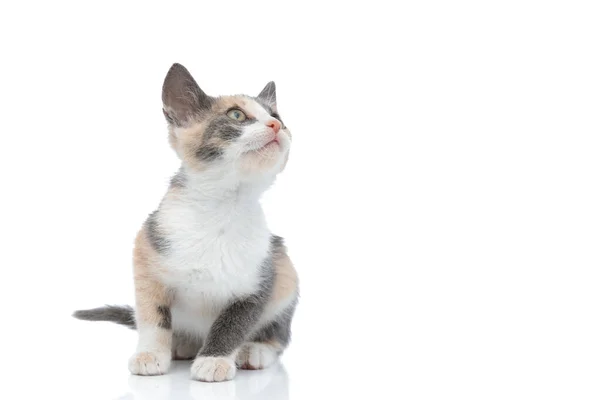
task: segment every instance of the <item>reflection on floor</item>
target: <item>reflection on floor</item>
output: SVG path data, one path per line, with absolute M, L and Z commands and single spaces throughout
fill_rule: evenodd
M 215 399 L 224 400 L 261 400 L 265 399 L 274 400 L 285 400 L 289 399 L 288 377 L 283 365 L 278 363 L 264 370 L 258 371 L 252 371 L 238 370 L 236 376 L 233 381 L 218 383 L 205 383 L 191 380 L 189 368 L 192 362 L 184 361 L 175 361 L 167 375 L 152 377 L 130 376 L 128 383 L 131 391 L 117 398 L 121 400 L 165 400 L 169 399 L 194 400 L 211 400 Z

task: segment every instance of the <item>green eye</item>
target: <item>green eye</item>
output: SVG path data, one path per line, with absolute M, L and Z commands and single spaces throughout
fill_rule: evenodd
M 232 119 L 238 121 L 243 121 L 247 118 L 245 114 L 240 110 L 236 109 L 233 109 L 227 112 L 227 116 Z

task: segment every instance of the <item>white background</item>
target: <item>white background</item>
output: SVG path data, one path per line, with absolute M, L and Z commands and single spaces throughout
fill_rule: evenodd
M 0 8 L 1 208 L 1 398 L 130 399 L 312 399 L 355 398 L 434 399 L 596 399 L 600 393 L 600 249 L 600 15 L 597 2 L 568 1 L 270 2 L 56 2 L 3 2 Z M 239 374 L 235 382 L 213 385 L 189 381 L 186 364 L 177 364 L 166 378 L 130 378 L 126 363 L 135 346 L 135 333 L 111 324 L 78 322 L 69 316 L 74 309 L 132 302 L 131 253 L 134 236 L 147 215 L 155 209 L 178 162 L 168 145 L 160 98 L 161 82 L 173 61 L 185 64 L 208 94 L 258 93 L 269 79 L 277 82 L 280 111 L 294 138 L 289 166 L 263 201 L 272 231 L 285 237 L 301 278 L 301 301 L 293 327 L 294 339 L 280 366 L 266 371 Z

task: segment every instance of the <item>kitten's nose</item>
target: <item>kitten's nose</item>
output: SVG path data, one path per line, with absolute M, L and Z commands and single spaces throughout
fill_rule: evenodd
M 267 126 L 273 129 L 276 134 L 277 134 L 281 127 L 281 123 L 277 120 L 273 119 L 266 123 L 266 127 Z

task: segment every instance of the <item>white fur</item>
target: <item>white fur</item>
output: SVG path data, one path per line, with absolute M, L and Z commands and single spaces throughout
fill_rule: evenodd
M 171 359 L 171 351 L 167 352 L 137 352 L 130 358 L 128 366 L 131 373 L 135 375 L 161 375 L 166 373 L 170 367 Z
M 129 360 L 129 370 L 136 375 L 160 375 L 166 373 L 169 368 L 171 360 L 171 354 L 170 341 L 160 340 L 170 335 L 163 330 L 155 326 L 150 326 L 142 323 L 138 323 L 138 330 L 139 334 L 136 352 Z
M 235 357 L 206 357 L 202 356 L 196 358 L 193 363 L 191 369 L 192 379 L 208 382 L 219 382 L 233 379 L 236 372 L 236 367 L 234 361 Z
M 274 363 L 277 359 L 277 352 L 275 348 L 269 344 L 257 343 L 248 343 L 243 345 L 236 358 L 236 364 L 239 366 L 244 366 L 247 368 L 258 369 L 262 369 L 267 367 Z

